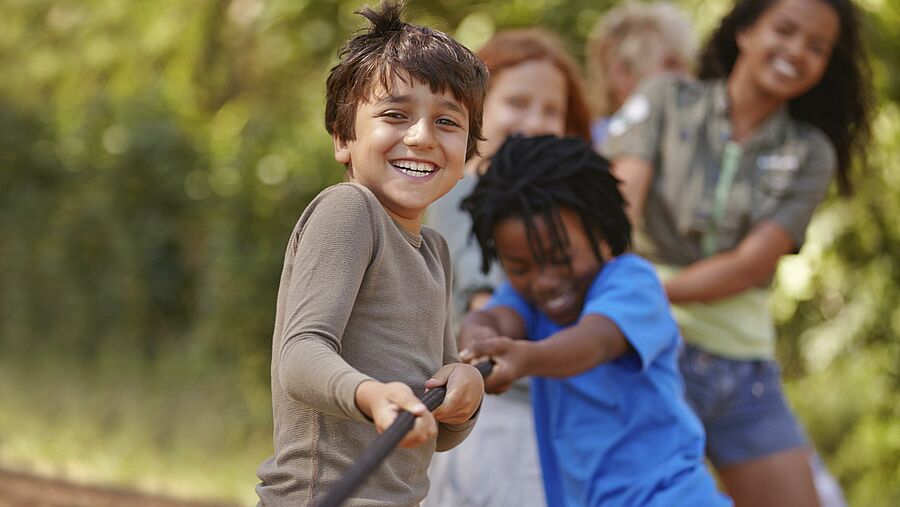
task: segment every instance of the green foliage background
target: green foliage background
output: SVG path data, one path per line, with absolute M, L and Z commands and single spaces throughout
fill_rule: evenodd
M 121 485 L 185 496 L 252 502 L 255 466 L 272 451 L 268 371 L 275 294 L 286 237 L 306 203 L 324 186 L 342 179 L 322 121 L 324 79 L 339 43 L 362 24 L 353 13 L 363 1 L 279 0 L 131 0 L 0 0 L 0 466 L 33 470 L 83 481 Z M 791 396 L 818 447 L 855 506 L 900 506 L 900 228 L 894 218 L 900 214 L 900 38 L 900 4 L 889 0 L 864 0 L 866 35 L 874 63 L 880 107 L 868 164 L 856 168 L 857 195 L 850 200 L 832 199 L 820 209 L 802 254 L 783 261 L 772 303 L 780 326 L 780 350 Z M 413 0 L 409 18 L 447 30 L 475 49 L 497 29 L 539 24 L 561 33 L 578 57 L 591 26 L 615 0 Z M 729 6 L 721 0 L 682 0 L 702 35 Z

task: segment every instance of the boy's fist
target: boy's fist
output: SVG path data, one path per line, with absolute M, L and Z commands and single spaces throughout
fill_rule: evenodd
M 468 422 L 480 406 L 484 392 L 484 383 L 480 372 L 473 366 L 461 363 L 452 363 L 444 366 L 424 384 L 427 389 L 432 389 L 439 386 L 446 385 L 447 391 L 443 402 L 433 413 L 435 419 L 443 423 L 454 425 Z
M 400 410 L 405 410 L 416 416 L 413 428 L 397 446 L 401 447 L 416 447 L 437 435 L 437 426 L 435 418 L 423 403 L 419 400 L 408 386 L 400 382 L 384 383 L 368 380 L 359 384 L 356 391 L 356 402 L 361 411 L 373 420 L 378 433 L 384 432 L 395 420 Z

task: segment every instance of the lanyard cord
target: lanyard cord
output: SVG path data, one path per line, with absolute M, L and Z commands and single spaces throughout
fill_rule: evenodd
M 743 151 L 740 145 L 733 140 L 729 140 L 725 145 L 719 177 L 715 189 L 711 220 L 708 228 L 702 239 L 703 249 L 706 256 L 710 256 L 718 252 L 718 244 L 717 231 L 726 208 L 728 196 L 740 166 L 740 161 Z

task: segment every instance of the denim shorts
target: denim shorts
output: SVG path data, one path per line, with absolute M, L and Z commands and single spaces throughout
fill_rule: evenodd
M 679 358 L 679 366 L 685 381 L 688 402 L 702 422 L 707 434 L 707 456 L 715 467 L 720 468 L 745 462 L 782 451 L 808 446 L 807 439 L 798 421 L 788 405 L 782 390 L 780 370 L 774 360 L 734 360 L 711 354 L 685 343 Z

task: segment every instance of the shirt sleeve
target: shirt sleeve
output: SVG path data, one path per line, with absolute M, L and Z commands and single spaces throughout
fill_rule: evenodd
M 814 212 L 817 207 L 825 198 L 837 168 L 837 156 L 834 148 L 830 141 L 821 132 L 814 132 L 810 144 L 809 158 L 804 165 L 799 168 L 796 176 L 790 187 L 791 191 L 781 199 L 776 207 L 771 219 L 788 232 L 794 243 L 795 252 L 799 252 L 805 240 L 805 232 Z
M 602 148 L 603 154 L 611 161 L 624 156 L 636 156 L 652 164 L 659 154 L 665 109 L 668 96 L 675 92 L 676 77 L 663 75 L 646 81 L 632 94 L 610 120 L 607 127 L 608 136 Z
M 355 389 L 362 381 L 372 379 L 348 364 L 340 355 L 342 337 L 368 265 L 374 254 L 376 243 L 373 226 L 374 216 L 370 203 L 360 189 L 348 185 L 333 187 L 311 204 L 292 236 L 287 254 L 291 268 L 287 283 L 284 307 L 284 323 L 281 346 L 276 359 L 279 363 L 279 381 L 289 396 L 322 412 L 363 421 L 368 420 L 355 404 Z
M 621 257 L 607 264 L 605 268 L 611 271 L 594 283 L 589 290 L 586 299 L 585 308 L 582 315 L 593 314 L 601 315 L 613 321 L 640 358 L 642 371 L 646 371 L 656 358 L 676 342 L 679 335 L 677 325 L 672 316 L 662 285 L 650 264 L 636 256 L 630 255 L 626 257 Z

